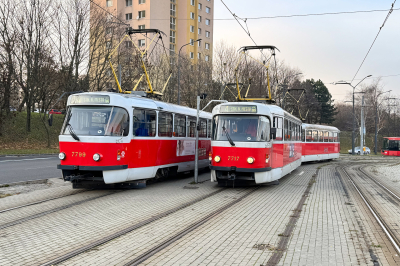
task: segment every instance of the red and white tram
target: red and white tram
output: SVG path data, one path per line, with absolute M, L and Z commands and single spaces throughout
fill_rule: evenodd
M 134 95 L 104 92 L 72 94 L 68 99 L 66 118 L 59 139 L 60 152 L 59 157 L 62 163 L 57 166 L 62 172 L 64 180 L 72 182 L 74 188 L 89 186 L 96 184 L 113 184 L 117 183 L 132 184 L 139 184 L 134 182 L 140 180 L 141 185 L 146 184 L 143 180 L 155 177 L 162 177 L 181 172 L 194 170 L 195 148 L 196 110 L 151 99 Z M 210 150 L 211 120 L 211 114 L 203 111 L 200 116 L 199 147 L 199 168 L 206 168 L 209 164 L 207 156 Z
M 236 103 L 227 103 L 216 106 L 213 110 L 213 132 L 211 144 L 211 181 L 225 184 L 229 180 L 253 180 L 257 183 L 265 183 L 274 181 L 291 172 L 301 164 L 302 145 L 301 138 L 301 121 L 278 106 L 258 103 L 242 102 Z
M 302 153 L 302 162 L 314 161 L 334 159 L 339 158 L 340 146 L 339 133 L 341 132 L 335 127 L 322 125 L 306 124 L 302 124 L 302 138 L 303 142 Z
M 213 128 L 210 157 L 211 181 L 226 185 L 228 181 L 241 180 L 248 180 L 257 183 L 266 183 L 278 180 L 300 166 L 302 162 L 332 159 L 339 157 L 339 130 L 333 127 L 325 126 L 304 124 L 297 118 L 277 106 L 259 103 L 243 102 L 227 103 L 216 106 L 213 110 Z M 306 134 L 311 132 L 311 136 L 318 136 L 313 139 L 302 139 L 302 129 Z

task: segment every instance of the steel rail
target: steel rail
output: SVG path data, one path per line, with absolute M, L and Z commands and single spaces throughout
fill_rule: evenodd
M 84 246 L 80 248 L 74 250 L 42 264 L 39 266 L 50 266 L 58 264 L 90 250 L 96 247 L 104 244 L 108 242 L 140 228 L 151 223 L 161 219 L 180 210 L 188 207 L 202 200 L 204 200 L 221 192 L 225 190 L 225 188 L 221 188 L 221 189 L 200 197 L 176 207 L 137 223 L 133 225 L 100 239 Z
M 89 191 L 93 190 L 92 189 L 88 189 L 90 190 L 79 191 L 67 195 L 55 197 L 39 201 L 30 203 L 23 205 L 6 209 L 2 210 L 0 210 L 0 213 L 2 213 L 17 209 L 30 206 L 35 205 L 49 201 L 62 198 L 65 197 L 74 195 Z
M 160 251 L 164 249 L 170 245 L 183 237 L 220 214 L 226 210 L 233 206 L 248 196 L 256 191 L 260 186 L 257 186 L 242 196 L 211 213 L 195 222 L 190 225 L 181 231 L 164 241 L 158 245 L 150 249 L 136 258 L 123 265 L 126 266 L 136 266 L 150 258 Z
M 389 189 L 374 178 L 372 177 L 364 171 L 363 170 L 364 167 L 359 166 L 361 167 L 357 168 L 366 176 L 368 177 L 388 192 L 398 200 L 400 201 L 400 197 L 393 192 Z
M 400 255 L 400 242 L 392 232 L 385 222 L 372 205 L 361 190 L 355 183 L 348 172 L 345 169 L 345 167 L 342 167 L 342 171 L 346 174 L 349 180 L 352 184 L 374 217 L 388 238 L 399 255 Z

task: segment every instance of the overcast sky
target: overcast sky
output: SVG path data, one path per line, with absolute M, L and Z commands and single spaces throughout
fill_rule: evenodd
M 277 54 L 277 58 L 283 60 L 289 65 L 301 69 L 305 79 L 313 78 L 320 79 L 326 84 L 334 98 L 338 101 L 343 101 L 352 87 L 345 85 L 329 85 L 329 83 L 341 80 L 351 80 L 356 73 L 361 63 L 388 13 L 388 11 L 380 12 L 334 15 L 248 20 L 247 22 L 251 35 L 258 45 L 275 45 L 282 52 Z M 247 0 L 243 1 L 235 0 L 224 0 L 228 7 L 238 16 L 243 18 L 316 13 L 368 10 L 380 10 L 389 9 L 394 0 L 305 0 L 301 1 L 289 0 Z M 393 75 L 397 76 L 383 78 L 384 90 L 393 90 L 392 95 L 400 96 L 400 10 L 395 10 L 390 16 L 356 78 L 360 79 L 370 74 L 375 77 Z M 215 20 L 214 29 L 214 45 L 222 39 L 237 46 L 253 45 L 251 40 L 235 20 L 225 21 Z M 233 17 L 219 0 L 214 0 L 215 19 Z M 398 0 L 393 8 L 400 8 L 400 4 Z M 372 79 L 367 79 L 364 84 L 371 83 Z M 354 85 L 360 80 L 354 80 Z

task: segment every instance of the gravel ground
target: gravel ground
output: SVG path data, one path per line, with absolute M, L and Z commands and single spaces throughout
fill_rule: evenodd
M 60 178 L 49 178 L 51 179 L 47 179 L 47 182 L 30 184 L 12 185 L 0 187 L 0 199 L 3 198 L 10 196 L 27 193 L 34 191 L 42 190 L 64 186 L 71 186 L 71 182 L 65 182 Z
M 400 160 L 397 162 L 390 162 L 390 163 L 373 166 L 371 168 L 371 172 L 372 172 L 379 175 L 384 177 L 393 182 L 396 183 L 400 182 Z

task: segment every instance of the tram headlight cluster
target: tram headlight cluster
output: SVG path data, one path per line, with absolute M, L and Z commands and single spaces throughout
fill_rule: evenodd
M 101 155 L 97 153 L 93 155 L 93 160 L 96 161 L 100 161 L 101 157 Z
M 64 160 L 66 158 L 66 154 L 62 152 L 61 153 L 60 152 L 58 156 L 60 160 Z
M 254 163 L 255 159 L 253 157 L 249 157 L 247 160 L 248 163 L 250 164 Z
M 220 156 L 215 156 L 214 159 L 214 161 L 218 163 L 218 162 L 222 161 L 221 160 Z

